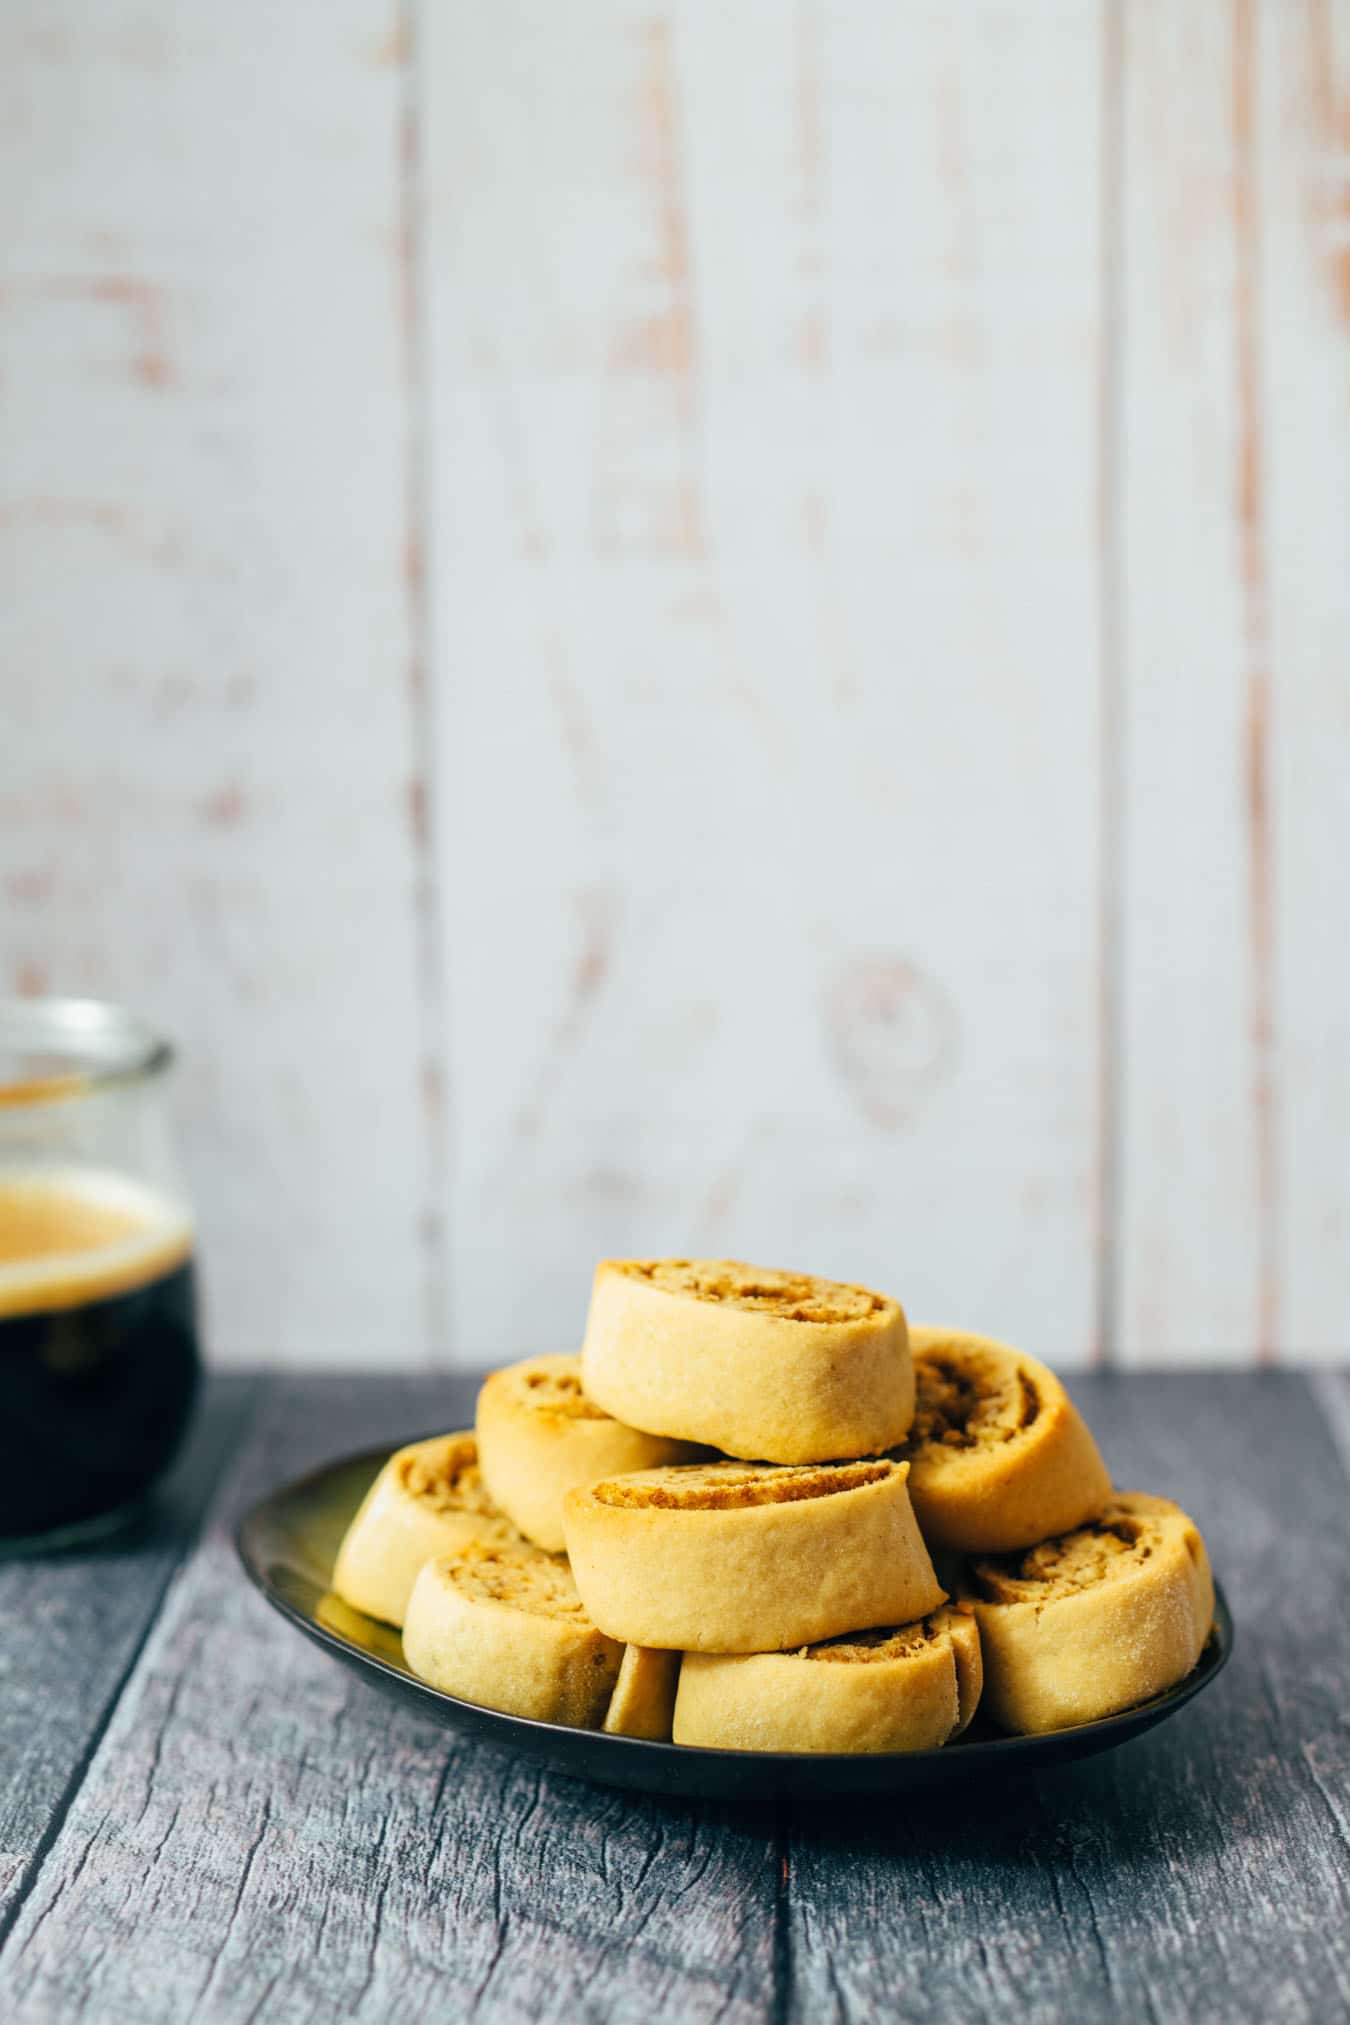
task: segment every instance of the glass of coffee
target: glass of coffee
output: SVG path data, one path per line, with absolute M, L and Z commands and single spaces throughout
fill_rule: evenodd
M 117 1007 L 89 1000 L 0 1000 L 0 1551 L 55 1549 L 112 1529 L 129 1517 L 177 1451 L 188 1423 L 200 1375 L 193 1278 L 193 1220 L 175 1161 L 165 1102 L 173 1049 L 145 1023 Z

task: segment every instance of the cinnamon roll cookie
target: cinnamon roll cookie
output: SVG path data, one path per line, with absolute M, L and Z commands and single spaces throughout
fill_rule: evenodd
M 603 1261 L 597 1269 L 582 1354 L 585 1391 L 602 1408 L 630 1426 L 709 1445 L 740 1458 L 796 1464 L 877 1454 L 898 1442 L 910 1427 L 914 1395 L 905 1316 L 897 1301 L 860 1287 L 735 1262 L 673 1259 Z
M 1101 1510 L 1110 1494 L 1110 1478 L 1090 1433 L 1055 1374 L 1024 1352 L 982 1337 L 917 1326 L 911 1332 L 916 1384 L 916 1413 L 908 1439 L 895 1453 L 911 1463 L 910 1493 L 922 1531 L 932 1547 L 967 1552 L 1006 1552 L 1073 1528 Z
M 625 1648 L 618 1675 L 603 1726 L 608 1733 L 661 1741 L 671 1741 L 673 1713 L 681 1656 L 677 1651 L 630 1645 Z
M 490 1375 L 479 1393 L 476 1423 L 479 1463 L 489 1496 L 525 1536 L 550 1552 L 563 1551 L 562 1500 L 567 1489 L 607 1476 L 691 1460 L 699 1451 L 691 1444 L 639 1431 L 612 1418 L 583 1391 L 579 1355 L 547 1355 L 526 1360 Z
M 416 1580 L 406 1611 L 402 1645 L 409 1668 L 427 1683 L 463 1699 L 517 1715 L 584 1728 L 600 1727 L 619 1672 L 623 1647 L 600 1632 L 588 1618 L 565 1561 L 521 1541 L 514 1546 L 471 1545 L 425 1563 Z
M 332 1590 L 350 1606 L 393 1625 L 401 1625 L 414 1580 L 427 1559 L 473 1541 L 506 1543 L 518 1538 L 509 1520 L 494 1506 L 481 1478 L 473 1433 L 460 1431 L 405 1446 L 390 1457 L 369 1489 L 342 1541 L 332 1576 Z
M 1206 1550 L 1195 1524 L 1172 1501 L 1139 1493 L 1116 1493 L 1095 1520 L 1023 1552 L 975 1559 L 969 1571 L 969 1598 L 981 1631 L 986 1707 L 999 1726 L 1014 1732 L 1045 1732 L 1092 1721 L 1122 1711 L 1168 1689 L 1189 1673 L 1200 1657 L 1213 1622 L 1214 1590 Z
M 780 1650 L 878 1624 L 908 1623 L 944 1600 L 910 1506 L 906 1466 L 883 1458 L 831 1465 L 779 1468 L 726 1462 L 654 1470 L 608 1479 L 566 1494 L 563 1523 L 576 1583 L 592 1619 L 611 1636 L 638 1645 L 724 1653 Z
M 734 1655 L 690 1653 L 681 1665 L 673 1725 L 675 1743 L 740 1750 L 870 1753 L 930 1750 L 945 1744 L 968 1725 L 981 1693 L 980 1636 L 972 1615 L 946 1606 L 916 1623 L 848 1634 L 789 1653 Z

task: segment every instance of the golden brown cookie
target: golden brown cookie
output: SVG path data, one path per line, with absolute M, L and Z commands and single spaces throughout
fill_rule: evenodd
M 606 1476 L 690 1460 L 700 1452 L 693 1445 L 638 1431 L 614 1419 L 588 1397 L 582 1387 L 580 1356 L 560 1354 L 527 1359 L 490 1375 L 479 1393 L 476 1427 L 480 1468 L 491 1498 L 524 1535 L 550 1552 L 563 1551 L 562 1498 L 568 1489 Z
M 735 1655 L 691 1653 L 681 1666 L 673 1726 L 676 1743 L 739 1750 L 870 1753 L 922 1751 L 940 1747 L 967 1726 L 980 1699 L 980 1638 L 973 1616 L 946 1606 L 917 1623 L 849 1634 L 790 1653 Z
M 916 1384 L 916 1414 L 906 1442 L 895 1453 L 911 1462 L 910 1496 L 930 1547 L 965 1552 L 1004 1552 L 1073 1528 L 1102 1509 L 1110 1493 L 1110 1478 L 1090 1433 L 1055 1374 L 1023 1351 L 980 1337 L 916 1325 L 911 1331 Z
M 332 1588 L 348 1605 L 391 1624 L 400 1625 L 415 1578 L 426 1559 L 472 1541 L 509 1542 L 517 1537 L 515 1529 L 491 1501 L 480 1475 L 473 1433 L 457 1432 L 408 1445 L 392 1455 L 372 1483 L 341 1544 L 332 1576 Z
M 723 1463 L 654 1470 L 610 1479 L 568 1493 L 563 1505 L 567 1546 L 579 1590 L 591 1616 L 609 1635 L 632 1644 L 724 1653 L 780 1650 L 878 1624 L 905 1623 L 935 1608 L 944 1598 L 913 1516 L 906 1487 L 907 1466 L 882 1458 L 840 1464 L 784 1467 Z
M 913 1382 L 904 1312 L 894 1300 L 858 1287 L 731 1261 L 675 1260 L 604 1260 L 597 1269 L 582 1354 L 584 1383 L 591 1398 L 627 1425 L 712 1446 L 736 1457 L 785 1463 L 803 1463 L 875 1454 L 896 1444 L 908 1430 L 913 1410 Z
M 403 1625 L 403 1649 L 409 1668 L 426 1682 L 460 1698 L 513 1714 L 584 1728 L 600 1727 L 619 1671 L 622 1648 L 590 1623 L 565 1561 L 521 1541 L 515 1546 L 472 1545 L 426 1563 L 415 1581 Z
M 969 1597 L 980 1627 L 984 1664 L 984 1705 L 999 1726 L 1014 1732 L 1043 1732 L 1097 1720 L 1145 1701 L 1179 1682 L 1197 1663 L 1213 1623 L 1214 1591 L 1206 1549 L 1195 1525 L 1172 1501 L 1139 1493 L 1115 1493 L 1102 1513 L 1088 1524 L 1021 1552 L 976 1559 L 969 1568 Z
M 626 1646 L 603 1728 L 608 1733 L 659 1741 L 669 1741 L 681 1655 L 675 1651 L 630 1645 Z

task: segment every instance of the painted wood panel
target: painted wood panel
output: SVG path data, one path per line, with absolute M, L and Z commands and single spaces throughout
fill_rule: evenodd
M 1343 666 L 1350 575 L 1349 370 L 1344 300 L 1346 7 L 1217 4 L 1125 9 L 1121 406 L 1122 656 L 1124 723 L 1121 1341 L 1126 1358 L 1224 1359 L 1344 1350 L 1350 1186 L 1339 1151 L 1350 1093 L 1344 1051 L 1350 977 L 1327 940 L 1350 844 L 1350 713 Z
M 1237 317 L 1244 247 L 1239 189 L 1250 190 L 1251 151 L 1234 134 L 1234 14 L 1231 6 L 1146 6 L 1125 10 L 1123 59 L 1123 321 L 1120 365 L 1121 637 L 1123 723 L 1121 1348 L 1127 1358 L 1175 1352 L 1191 1357 L 1255 1349 L 1271 1270 L 1258 1158 L 1259 1125 L 1253 1038 L 1259 988 L 1249 856 L 1249 719 L 1265 667 L 1249 631 L 1257 616 L 1244 588 L 1240 512 L 1244 429 L 1253 426 L 1254 390 L 1244 386 Z
M 401 47 L 392 3 L 182 8 L 120 0 L 106 7 L 11 5 L 0 28 L 0 181 L 9 195 L 0 319 L 0 666 L 1 989 L 111 993 L 145 1007 L 182 1039 L 185 1148 L 201 1205 L 214 1348 L 222 1358 L 417 1359 L 426 1351 L 419 1007 L 414 917 L 416 762 L 411 746 L 406 479 L 409 408 L 402 317 Z
M 1264 457 L 1272 682 L 1268 739 L 1273 1044 L 1280 1071 L 1271 1135 L 1280 1256 L 1278 1339 L 1292 1355 L 1344 1360 L 1350 1355 L 1350 976 L 1341 926 L 1350 911 L 1350 294 L 1350 7 L 1341 0 L 1312 0 L 1288 16 L 1269 4 L 1260 15 L 1253 56 L 1254 88 L 1264 144 L 1258 157 L 1259 273 L 1253 336 L 1270 415 Z
M 597 1253 L 698 1248 L 792 1260 L 893 1286 L 917 1312 L 1005 1330 L 1072 1362 L 1093 1346 L 1097 1230 L 1100 678 L 1097 503 L 1103 49 L 1097 8 L 643 9 L 592 0 L 561 12 L 535 3 L 427 11 L 424 55 L 434 623 L 453 1157 L 453 1339 L 466 1360 L 575 1340 Z
M 1350 208 L 1350 0 L 839 6 L 394 3 L 212 10 L 19 2 L 0 24 L 0 989 L 104 991 L 144 1004 L 184 1039 L 184 1141 L 202 1209 L 214 1346 L 225 1360 L 472 1362 L 575 1339 L 594 1256 L 606 1250 L 731 1249 L 893 1285 L 914 1311 L 1015 1334 L 1062 1361 L 1346 1354 L 1350 969 L 1337 946 L 1350 833 Z

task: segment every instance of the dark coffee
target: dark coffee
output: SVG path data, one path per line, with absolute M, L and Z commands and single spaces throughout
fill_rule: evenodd
M 200 1376 L 190 1229 L 185 1215 L 147 1190 L 101 1176 L 0 1177 L 0 1539 L 17 1540 L 80 1525 L 131 1506 L 169 1464 L 185 1432 Z

